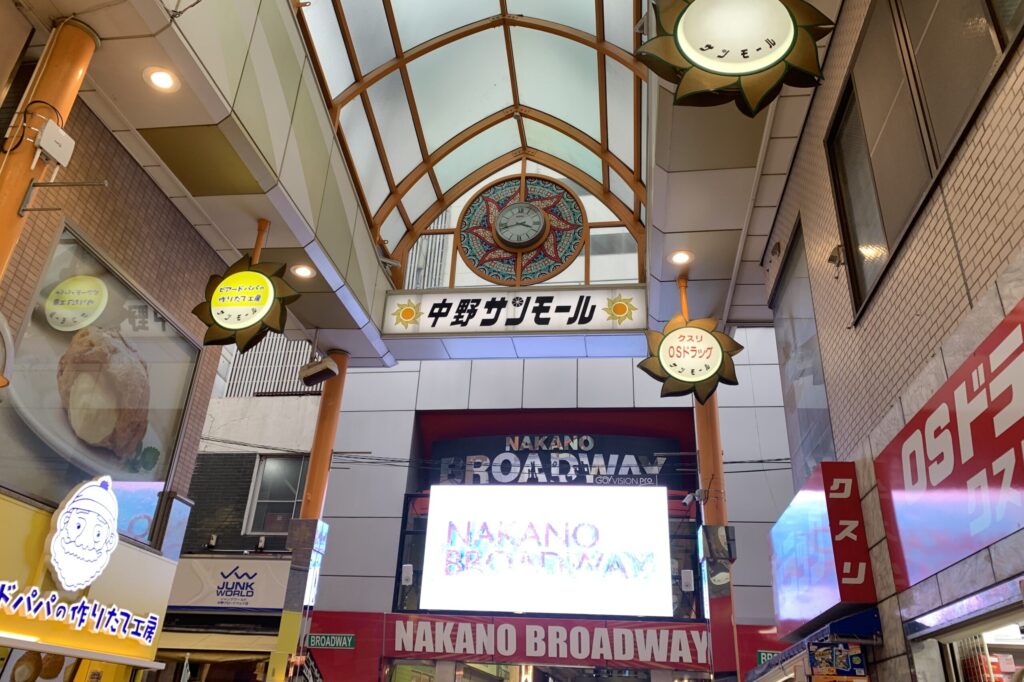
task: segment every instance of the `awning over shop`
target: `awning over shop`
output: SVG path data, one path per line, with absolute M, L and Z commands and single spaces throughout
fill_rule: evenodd
M 110 663 L 151 670 L 164 670 L 164 663 L 145 659 L 101 653 L 88 650 L 49 645 L 39 642 L 11 637 L 0 636 L 0 647 L 5 647 L 54 654 L 74 658 Z
M 232 660 L 256 660 L 264 657 L 274 650 L 277 636 L 214 633 L 200 632 L 174 632 L 164 631 L 159 638 L 159 657 L 166 660 L 183 660 L 186 653 L 190 653 L 190 660 L 213 662 L 220 662 Z M 210 659 L 201 658 L 215 654 L 220 657 Z
M 824 642 L 843 642 L 875 645 L 881 643 L 881 624 L 877 608 L 872 608 L 838 619 L 821 628 L 745 674 L 747 682 L 755 682 L 790 660 L 806 652 L 809 644 Z

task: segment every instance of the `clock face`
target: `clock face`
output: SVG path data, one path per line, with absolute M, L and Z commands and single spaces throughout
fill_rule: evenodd
M 501 241 L 514 248 L 520 248 L 532 245 L 542 237 L 545 225 L 545 218 L 541 209 L 531 203 L 523 202 L 513 202 L 501 210 L 495 225 L 495 229 L 497 236 Z

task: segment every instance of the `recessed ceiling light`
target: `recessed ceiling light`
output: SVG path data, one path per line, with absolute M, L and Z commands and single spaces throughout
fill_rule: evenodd
M 180 87 L 180 82 L 173 72 L 161 67 L 150 67 L 144 70 L 144 78 L 147 84 L 158 91 L 165 92 L 176 92 Z
M 693 260 L 693 255 L 690 251 L 680 250 L 671 254 L 670 260 L 673 264 L 682 265 L 689 263 Z
M 310 279 L 316 275 L 315 269 L 305 264 L 299 264 L 291 267 L 291 272 L 296 276 L 305 279 Z

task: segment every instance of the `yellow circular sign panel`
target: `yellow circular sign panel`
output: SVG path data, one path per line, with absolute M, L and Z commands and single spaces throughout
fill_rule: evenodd
M 671 377 L 685 382 L 698 383 L 714 376 L 722 366 L 724 353 L 721 345 L 710 332 L 696 327 L 682 327 L 665 335 L 659 347 L 658 355 L 661 366 Z
M 270 278 L 256 271 L 245 270 L 228 276 L 219 283 L 210 301 L 210 311 L 217 325 L 228 330 L 238 330 L 245 329 L 259 323 L 270 311 L 274 302 L 274 288 Z
M 58 331 L 67 332 L 76 331 L 88 326 L 97 320 L 104 311 L 108 301 L 108 290 L 104 282 L 97 277 L 85 275 L 78 275 L 63 280 L 51 291 L 44 304 L 45 317 L 50 326 Z

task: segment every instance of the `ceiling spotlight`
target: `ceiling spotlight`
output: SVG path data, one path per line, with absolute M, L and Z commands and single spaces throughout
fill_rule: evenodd
M 180 87 L 180 82 L 176 76 L 170 71 L 161 67 L 150 67 L 144 70 L 144 78 L 147 84 L 159 91 L 164 92 L 176 92 Z
M 300 278 L 309 279 L 316 275 L 315 269 L 305 264 L 299 264 L 291 267 L 291 273 Z
M 673 264 L 680 265 L 684 265 L 690 263 L 693 259 L 693 255 L 690 251 L 680 250 L 671 254 L 670 260 Z

